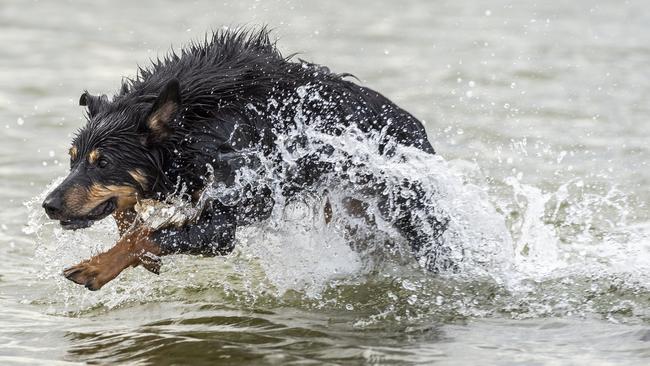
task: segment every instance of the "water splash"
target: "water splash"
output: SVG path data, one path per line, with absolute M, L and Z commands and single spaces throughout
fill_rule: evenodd
M 296 107 L 296 129 L 279 141 L 284 169 L 275 169 L 274 162 L 259 156 L 255 165 L 241 170 L 230 187 L 212 183 L 200 202 L 218 199 L 233 205 L 243 198 L 234 193 L 249 184 L 270 188 L 276 204 L 267 220 L 238 228 L 236 252 L 225 258 L 165 257 L 162 275 L 157 278 L 139 269 L 129 270 L 98 293 L 90 293 L 60 277 L 61 269 L 109 247 L 117 238 L 115 225 L 110 218 L 85 231 L 69 232 L 46 220 L 39 204 L 47 191 L 61 180 L 54 181 L 42 195 L 27 203 L 30 215 L 26 233 L 34 236 L 39 245 L 34 260 L 40 264 L 39 277 L 54 284 L 55 298 L 46 300 L 64 305 L 62 311 L 120 306 L 130 302 L 180 299 L 184 301 L 202 301 L 207 298 L 247 305 L 263 302 L 321 308 L 332 307 L 346 311 L 366 310 L 370 314 L 357 321 L 357 327 L 368 327 L 387 319 L 454 319 L 466 317 L 507 316 L 516 318 L 598 314 L 615 320 L 646 317 L 650 290 L 650 224 L 628 222 L 630 199 L 625 193 L 608 183 L 575 178 L 550 191 L 523 183 L 520 176 L 488 181 L 477 164 L 464 161 L 450 161 L 408 147 L 396 146 L 392 156 L 377 153 L 377 136 L 363 135 L 351 127 L 336 137 L 309 128 L 301 109 Z M 405 179 L 417 180 L 428 193 L 424 215 L 440 215 L 448 218 L 448 227 L 440 239 L 449 259 L 455 263 L 453 270 L 434 275 L 421 269 L 393 226 L 378 214 L 377 202 L 363 194 L 362 176 L 380 175 L 395 188 Z M 324 183 L 287 201 L 278 184 L 302 156 L 325 145 L 333 148 L 318 158 L 333 164 L 336 172 L 342 171 L 350 156 L 358 163 L 346 172 L 346 181 L 333 173 Z M 150 208 L 150 217 L 166 220 L 178 213 L 190 217 L 196 208 L 173 200 L 158 208 Z M 366 212 L 374 221 L 348 212 L 344 203 L 349 196 L 367 202 Z M 320 97 L 305 87 L 296 92 L 302 102 Z M 326 201 L 331 204 L 334 215 L 330 224 L 324 218 Z M 289 148 L 295 140 L 307 137 L 309 142 L 304 148 Z M 489 193 L 497 185 L 503 194 Z M 178 209 L 165 215 L 170 206 Z

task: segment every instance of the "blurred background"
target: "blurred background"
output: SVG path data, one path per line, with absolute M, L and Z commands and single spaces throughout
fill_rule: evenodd
M 650 106 L 650 3 L 642 0 L 616 1 L 453 1 L 449 0 L 359 1 L 47 1 L 1 0 L 0 9 L 0 221 L 0 363 L 104 362 L 169 363 L 197 362 L 308 363 L 381 363 L 506 364 L 613 363 L 645 364 L 650 356 L 649 208 Z M 82 92 L 113 95 L 123 77 L 134 76 L 136 67 L 222 27 L 255 26 L 269 24 L 281 51 L 358 77 L 361 83 L 379 91 L 425 122 L 433 146 L 462 180 L 479 188 L 507 228 L 514 247 L 513 272 L 493 274 L 488 278 L 429 279 L 418 273 L 384 275 L 354 274 L 350 280 L 329 281 L 317 296 L 297 288 L 276 296 L 257 283 L 270 276 L 255 266 L 241 271 L 239 259 L 226 259 L 221 269 L 198 279 L 186 274 L 204 266 L 215 267 L 213 260 L 178 258 L 164 278 L 145 286 L 133 279 L 148 275 L 138 270 L 101 294 L 85 292 L 59 278 L 61 266 L 96 249 L 82 240 L 110 241 L 111 223 L 82 236 L 65 237 L 41 217 L 37 198 L 53 180 L 67 173 L 70 137 L 85 121 L 77 100 Z

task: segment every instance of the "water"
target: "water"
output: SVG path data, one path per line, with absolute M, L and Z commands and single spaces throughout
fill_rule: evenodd
M 181 7 L 173 2 L 28 2 L 7 0 L 0 5 L 0 127 L 3 131 L 0 147 L 1 200 L 0 223 L 0 362 L 4 364 L 133 363 L 140 364 L 205 363 L 287 364 L 291 363 L 370 364 L 647 364 L 650 353 L 650 211 L 648 127 L 650 85 L 646 73 L 650 58 L 650 5 L 643 1 L 460 2 L 456 1 L 358 2 L 196 2 Z M 464 249 L 461 271 L 431 277 L 398 253 L 352 252 L 339 228 L 320 225 L 317 197 L 305 197 L 264 223 L 240 230 L 239 250 L 228 258 L 169 257 L 158 278 L 139 268 L 127 272 L 99 292 L 91 293 L 61 278 L 59 270 L 107 246 L 117 238 L 111 220 L 79 233 L 63 232 L 43 218 L 37 204 L 47 185 L 65 173 L 70 135 L 83 122 L 77 102 L 80 92 L 110 93 L 119 87 L 120 76 L 132 75 L 137 64 L 222 25 L 265 23 L 275 26 L 281 49 L 330 66 L 336 72 L 351 72 L 425 121 L 432 142 L 444 160 L 424 161 L 408 168 L 446 190 L 447 210 L 457 226 L 448 240 Z

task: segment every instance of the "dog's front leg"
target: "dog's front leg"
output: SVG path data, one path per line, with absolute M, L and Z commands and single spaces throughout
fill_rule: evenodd
M 113 248 L 106 251 L 65 270 L 63 273 L 66 278 L 93 291 L 97 290 L 118 276 L 126 268 L 142 265 L 151 272 L 158 273 L 160 266 L 160 259 L 157 257 L 162 254 L 160 246 L 155 243 L 151 237 L 152 233 L 150 229 L 143 227 L 139 227 L 131 230 L 120 238 Z
M 133 228 L 137 219 L 137 214 L 135 210 L 131 208 L 131 209 L 117 211 L 112 215 L 116 223 L 120 236 L 124 235 L 128 231 Z

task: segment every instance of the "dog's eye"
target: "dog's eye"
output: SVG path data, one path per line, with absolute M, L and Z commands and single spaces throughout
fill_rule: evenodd
M 98 167 L 103 168 L 107 167 L 109 163 L 108 160 L 101 158 L 98 162 Z

